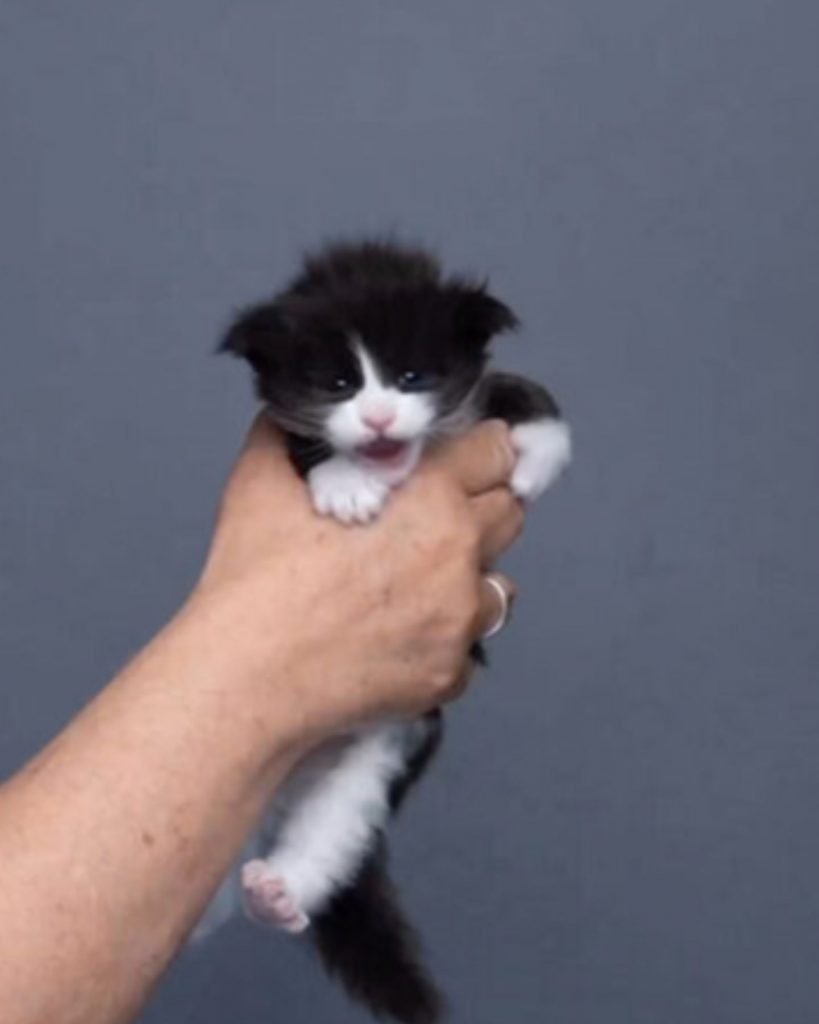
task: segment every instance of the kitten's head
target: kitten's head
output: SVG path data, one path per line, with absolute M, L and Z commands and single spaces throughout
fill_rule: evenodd
M 450 431 L 468 420 L 469 402 L 487 361 L 487 346 L 493 335 L 518 325 L 512 310 L 486 292 L 485 285 L 457 277 L 443 279 L 437 262 L 425 253 L 388 243 L 367 242 L 353 245 L 336 245 L 307 260 L 300 275 L 273 301 L 247 310 L 231 328 L 221 348 L 247 360 L 255 372 L 258 392 L 277 421 L 288 431 L 327 442 L 334 449 L 386 467 L 401 465 L 432 436 Z

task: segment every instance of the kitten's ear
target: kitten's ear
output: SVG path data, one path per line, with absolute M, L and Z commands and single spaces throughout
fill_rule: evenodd
M 460 338 L 468 345 L 485 346 L 494 335 L 516 329 L 519 325 L 518 318 L 508 306 L 487 292 L 484 285 L 459 286 L 456 313 L 457 330 Z
M 279 303 L 269 303 L 250 308 L 241 314 L 230 328 L 218 348 L 218 352 L 228 352 L 238 357 L 246 359 L 254 369 L 260 372 L 275 362 L 277 350 L 289 334 L 288 322 Z

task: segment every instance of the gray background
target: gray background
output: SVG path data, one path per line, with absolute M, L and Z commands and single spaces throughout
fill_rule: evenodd
M 20 0 L 0 6 L 1 197 L 0 202 L 0 653 L 2 657 L 0 768 L 9 773 L 91 696 L 182 599 L 203 555 L 216 494 L 253 408 L 245 374 L 208 353 L 232 308 L 283 281 L 303 246 L 331 233 L 393 227 L 438 246 L 452 266 L 487 271 L 527 324 L 522 338 L 502 342 L 498 358 L 551 383 L 576 426 L 577 462 L 571 477 L 532 514 L 528 534 L 508 563 L 524 592 L 515 624 L 495 643 L 495 666 L 452 716 L 451 739 L 436 776 L 414 802 L 396 836 L 397 869 L 460 1024 L 555 1021 L 561 1024 L 797 1024 L 819 1016 L 819 891 L 817 627 L 819 228 L 819 8 L 807 0 L 509 0 L 489 2 L 76 2 Z M 147 1024 L 360 1021 L 296 945 L 239 923 L 173 969 L 143 1021 Z

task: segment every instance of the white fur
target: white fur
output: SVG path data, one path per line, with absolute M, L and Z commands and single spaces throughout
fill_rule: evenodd
M 570 430 L 562 420 L 546 419 L 539 421 L 519 424 L 511 430 L 512 440 L 518 454 L 518 460 L 511 479 L 511 486 L 516 495 L 526 500 L 535 500 L 559 477 L 570 461 L 572 448 Z
M 308 916 L 321 910 L 331 895 L 351 881 L 389 815 L 388 794 L 391 781 L 402 771 L 406 758 L 410 727 L 402 724 L 389 724 L 368 729 L 347 742 L 343 748 L 332 752 L 334 763 L 327 765 L 327 754 L 320 750 L 318 763 L 308 763 L 296 770 L 277 803 L 284 816 L 273 850 L 266 860 L 271 873 L 282 880 L 290 894 Z
M 366 523 L 378 514 L 387 498 L 390 488 L 389 484 L 381 479 L 376 472 L 369 470 L 349 456 L 340 454 L 333 456 L 312 469 L 308 475 L 308 481 L 316 510 L 322 514 L 329 515 L 344 523 Z

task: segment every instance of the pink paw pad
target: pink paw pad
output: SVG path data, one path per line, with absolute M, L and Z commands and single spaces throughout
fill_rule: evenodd
M 273 873 L 267 863 L 262 860 L 251 860 L 243 866 L 241 876 L 245 907 L 248 913 L 256 920 L 266 924 L 274 925 L 292 933 L 303 932 L 309 925 L 309 920 L 289 891 L 283 879 Z

